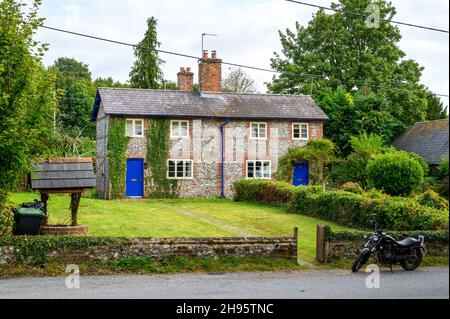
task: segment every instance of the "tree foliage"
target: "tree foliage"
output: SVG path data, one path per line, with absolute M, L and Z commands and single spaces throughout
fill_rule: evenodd
M 372 156 L 380 153 L 385 148 L 382 137 L 373 133 L 369 134 L 365 132 L 358 136 L 352 136 L 350 139 L 350 143 L 354 152 L 365 154 L 368 156 Z
M 372 93 L 367 96 L 359 92 L 353 94 L 346 91 L 342 86 L 335 90 L 327 89 L 316 94 L 316 102 L 331 119 L 324 124 L 324 135 L 329 137 L 337 146 L 339 155 L 346 156 L 352 152 L 351 139 L 352 136 L 358 136 L 365 133 L 378 135 L 386 142 L 390 141 L 398 132 L 406 128 L 399 120 L 394 117 L 390 111 L 390 106 L 385 98 Z
M 129 86 L 129 84 L 114 80 L 112 77 L 109 77 L 105 78 L 99 77 L 94 80 L 93 84 L 95 88 L 104 87 L 124 88 L 130 87 Z
M 325 134 L 335 142 L 343 155 L 348 155 L 350 151 L 349 137 L 364 132 L 379 134 L 388 142 L 414 123 L 426 119 L 427 95 L 425 88 L 419 83 L 422 69 L 414 60 L 408 59 L 398 45 L 401 38 L 400 29 L 386 21 L 394 17 L 397 10 L 386 0 L 340 0 L 331 6 L 338 11 L 328 15 L 324 10 L 319 10 L 309 22 L 307 26 L 301 26 L 297 21 L 295 30 L 288 29 L 284 32 L 279 32 L 282 48 L 281 53 L 276 53 L 272 61 L 272 67 L 281 73 L 267 86 L 272 93 L 305 94 L 312 94 L 332 120 L 325 127 Z M 365 24 L 366 8 L 371 4 L 375 4 L 380 10 L 380 22 L 378 27 L 370 28 Z M 345 94 L 352 94 L 353 100 L 347 98 Z M 359 12 L 362 16 L 355 15 L 348 12 Z
M 53 86 L 54 78 L 52 73 L 44 68 L 41 61 L 42 56 L 47 46 L 32 39 L 37 30 L 44 21 L 36 15 L 42 1 L 36 0 L 29 6 L 13 0 L 5 0 L 0 3 L 0 169 L 0 212 L 5 203 L 8 191 L 14 186 L 18 179 L 19 173 L 27 169 L 27 159 L 32 151 L 35 157 L 46 152 L 48 146 L 47 138 L 52 135 L 54 106 Z
M 74 136 L 80 131 L 86 136 L 95 137 L 95 123 L 90 120 L 95 94 L 95 88 L 92 82 L 91 73 L 87 64 L 78 61 L 72 58 L 59 57 L 50 68 L 56 73 L 56 81 L 55 88 L 58 99 L 58 109 L 55 120 L 56 120 L 57 129 L 62 132 L 66 132 Z
M 448 107 L 449 106 L 444 106 L 441 100 L 435 95 L 431 92 L 427 92 L 427 97 L 426 95 L 427 100 L 426 119 L 429 120 L 435 120 L 444 119 L 448 118 L 448 113 L 447 115 Z
M 147 20 L 147 30 L 143 40 L 134 48 L 134 54 L 136 59 L 129 74 L 131 87 L 135 88 L 154 89 L 160 88 L 160 84 L 163 79 L 163 74 L 160 66 L 165 62 L 159 58 L 157 50 L 155 51 L 160 45 L 157 39 L 157 21 L 153 16 Z
M 240 68 L 235 69 L 229 68 L 229 72 L 225 78 L 222 82 L 222 91 L 226 92 L 245 93 L 255 93 L 256 91 L 255 81 L 249 77 L 247 73 Z

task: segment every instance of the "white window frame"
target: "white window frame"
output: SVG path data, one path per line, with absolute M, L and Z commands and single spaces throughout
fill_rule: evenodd
M 171 120 L 170 123 L 170 138 L 172 139 L 185 138 L 189 138 L 189 121 L 187 120 Z M 183 122 L 187 123 L 187 135 L 185 136 L 180 135 L 181 131 L 181 123 Z M 178 128 L 178 135 L 173 135 L 173 131 L 172 127 L 174 122 L 178 123 L 179 127 Z
M 131 137 L 144 137 L 144 120 L 142 119 L 126 118 L 125 125 L 126 125 L 125 130 L 125 132 L 126 136 Z M 136 122 L 141 122 L 142 124 L 142 135 L 136 135 Z M 128 121 L 132 121 L 132 134 L 130 135 L 128 135 L 127 127 L 128 123 Z
M 250 122 L 250 139 L 255 140 L 266 140 L 267 138 L 267 126 L 268 128 L 267 122 Z M 252 132 L 252 127 L 254 124 L 258 125 L 258 130 L 257 137 L 253 137 Z M 260 125 L 264 125 L 265 129 L 265 137 L 261 137 L 259 136 L 260 132 Z
M 294 122 L 296 123 L 292 123 L 292 139 L 295 140 L 309 140 L 309 123 L 299 122 Z M 299 127 L 299 137 L 295 137 L 294 134 L 294 128 L 297 124 Z M 306 138 L 302 137 L 302 125 L 306 125 L 306 130 L 307 134 Z
M 167 162 L 167 177 L 168 179 L 187 180 L 193 179 L 193 171 L 194 169 L 193 160 L 189 159 L 168 159 Z M 169 174 L 169 163 L 170 161 L 174 161 L 175 163 L 175 177 L 170 177 Z M 183 177 L 177 177 L 177 162 L 179 162 L 179 161 L 183 162 Z M 185 164 L 186 162 L 190 162 L 191 166 L 191 176 L 187 177 L 185 176 L 186 174 L 186 168 Z
M 272 177 L 272 171 L 271 160 L 247 160 L 246 163 L 246 179 L 271 179 Z M 256 162 L 261 162 L 262 172 L 262 177 L 249 177 L 248 174 L 249 173 L 248 169 L 248 165 L 250 162 L 253 163 L 254 169 L 255 170 L 256 166 Z M 264 177 L 264 163 L 267 162 L 269 163 L 269 175 L 268 177 Z M 253 174 L 255 175 L 255 171 L 254 172 Z

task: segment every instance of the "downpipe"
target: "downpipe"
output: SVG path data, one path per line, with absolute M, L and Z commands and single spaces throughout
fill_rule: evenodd
M 221 198 L 225 198 L 224 187 L 224 163 L 224 126 L 228 124 L 230 120 L 227 117 L 221 125 L 220 124 L 221 143 Z

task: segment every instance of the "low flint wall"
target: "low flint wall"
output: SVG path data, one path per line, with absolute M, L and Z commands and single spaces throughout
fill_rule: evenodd
M 364 235 L 371 235 L 371 232 L 364 232 L 360 231 L 356 232 L 340 231 L 333 231 L 328 227 L 321 225 L 317 225 L 316 232 L 316 258 L 319 262 L 323 263 L 337 259 L 354 259 L 367 241 L 364 237 Z M 424 235 L 425 239 L 424 243 L 426 248 L 426 254 L 429 256 L 448 256 L 449 253 L 448 230 L 443 230 L 441 231 L 425 231 L 391 232 L 387 231 L 386 233 L 393 235 L 400 240 L 409 237 L 417 238 L 418 235 Z
M 19 262 L 30 263 L 44 262 L 50 259 L 57 260 L 62 258 L 66 261 L 87 260 L 113 260 L 125 257 L 140 256 L 152 257 L 156 258 L 189 256 L 194 257 L 254 257 L 277 258 L 297 258 L 297 243 L 298 233 L 296 228 L 292 237 L 215 237 L 193 238 L 125 238 L 98 237 L 80 236 L 17 236 L 8 240 L 0 241 L 0 263 L 15 263 Z

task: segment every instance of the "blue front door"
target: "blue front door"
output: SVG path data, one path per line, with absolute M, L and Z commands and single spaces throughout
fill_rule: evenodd
M 127 159 L 126 178 L 126 197 L 143 197 L 144 175 L 144 159 Z
M 293 185 L 295 186 L 304 185 L 308 185 L 309 183 L 309 175 L 308 162 L 304 161 L 306 162 L 298 163 L 294 164 L 293 175 Z

